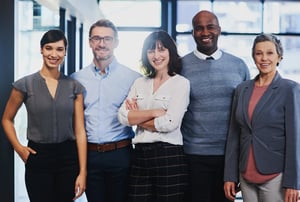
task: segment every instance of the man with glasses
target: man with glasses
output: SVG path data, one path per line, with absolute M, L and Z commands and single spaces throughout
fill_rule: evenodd
M 224 153 L 230 117 L 231 105 L 234 90 L 237 85 L 243 81 L 249 79 L 249 72 L 245 63 L 239 58 L 223 51 L 218 48 L 218 39 L 221 33 L 221 29 L 216 15 L 208 11 L 200 11 L 193 17 L 192 22 L 193 28 L 192 33 L 197 49 L 183 57 L 183 64 L 182 75 L 189 79 L 191 84 L 190 103 L 182 124 L 182 130 L 184 141 L 184 150 L 187 156 L 189 179 L 189 187 L 186 201 L 191 202 L 221 202 L 228 201 L 225 196 L 223 189 Z
M 117 117 L 118 110 L 126 97 L 133 82 L 136 78 L 140 77 L 140 74 L 126 67 L 118 62 L 114 55 L 114 50 L 118 45 L 118 33 L 114 24 L 110 21 L 106 19 L 102 19 L 93 24 L 90 28 L 89 35 L 89 44 L 92 50 L 94 56 L 93 61 L 90 65 L 75 73 L 72 76 L 84 85 L 85 89 L 84 95 L 85 123 L 88 143 L 87 184 L 86 195 L 89 202 L 125 202 L 127 197 L 128 175 L 132 150 L 131 138 L 135 135 L 132 128 L 120 124 Z

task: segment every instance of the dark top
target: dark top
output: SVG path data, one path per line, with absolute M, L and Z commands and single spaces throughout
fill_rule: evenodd
M 24 94 L 24 99 L 23 101 L 26 107 L 28 120 L 27 139 L 39 143 L 59 143 L 68 140 L 74 140 L 75 138 L 73 127 L 74 101 L 77 94 L 83 93 L 84 87 L 79 82 L 71 78 L 61 74 L 58 80 L 58 85 L 54 99 L 51 95 L 47 87 L 45 79 L 41 76 L 39 72 L 35 73 L 24 77 L 13 83 L 14 88 L 20 91 Z

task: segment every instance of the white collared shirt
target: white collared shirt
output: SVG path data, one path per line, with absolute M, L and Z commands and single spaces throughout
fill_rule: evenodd
M 219 60 L 217 59 L 221 58 L 222 54 L 222 51 L 219 49 L 218 49 L 211 55 L 207 55 L 200 52 L 196 49 L 195 51 L 194 49 L 194 52 L 195 56 L 199 58 L 199 59 L 206 60 L 207 57 L 213 57 L 214 59 L 215 60 Z

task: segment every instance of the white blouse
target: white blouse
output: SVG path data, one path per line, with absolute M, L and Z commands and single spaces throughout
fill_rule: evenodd
M 137 126 L 136 130 L 136 134 L 133 140 L 133 144 L 140 143 L 165 142 L 177 145 L 183 145 L 182 135 L 180 129 L 183 116 L 187 109 L 189 102 L 190 85 L 189 80 L 180 75 L 176 75 L 171 77 L 166 81 L 153 93 L 153 79 L 145 77 L 143 77 L 136 79 L 130 90 L 127 99 L 136 98 L 139 109 L 143 110 L 152 109 L 158 109 L 162 108 L 166 110 L 166 114 L 160 117 L 154 118 L 154 123 L 155 127 L 158 132 L 153 132 Z M 129 125 L 128 120 L 128 114 L 129 110 L 127 110 L 124 102 L 119 110 L 118 117 L 120 122 L 125 125 Z

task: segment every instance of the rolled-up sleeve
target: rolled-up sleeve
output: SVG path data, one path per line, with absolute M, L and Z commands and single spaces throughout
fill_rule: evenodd
M 129 110 L 126 109 L 126 103 L 125 105 L 126 99 L 130 99 L 135 97 L 134 91 L 135 92 L 134 88 L 135 90 L 136 80 L 131 87 L 127 97 L 123 102 L 120 108 L 119 109 L 118 114 L 118 118 L 119 122 L 123 125 L 130 126 L 132 125 L 129 124 L 128 117 Z
M 187 109 L 189 102 L 190 84 L 188 80 L 184 79 L 181 79 L 177 81 L 172 90 L 173 91 L 171 99 L 165 115 L 154 119 L 154 124 L 157 131 L 162 132 L 170 132 L 176 129 L 181 126 L 182 119 Z
M 121 124 L 128 126 L 130 126 L 129 122 L 128 121 L 128 114 L 129 110 L 126 110 L 124 102 L 118 112 L 118 119 Z

